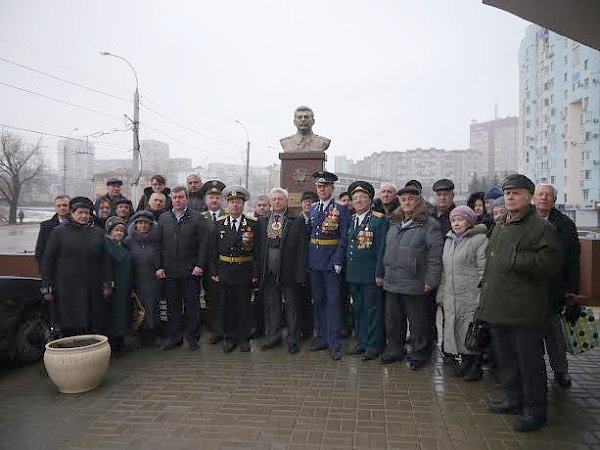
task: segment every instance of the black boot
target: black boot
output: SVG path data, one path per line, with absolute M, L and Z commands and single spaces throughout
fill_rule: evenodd
M 453 368 L 452 375 L 454 377 L 461 378 L 465 376 L 468 372 L 470 368 L 471 364 L 471 359 L 470 355 L 466 355 L 462 354 L 460 359 L 460 363 L 455 359 L 455 367 Z
M 463 380 L 467 382 L 472 382 L 481 380 L 483 376 L 482 367 L 482 358 L 478 355 L 472 355 L 471 363 L 469 368 Z

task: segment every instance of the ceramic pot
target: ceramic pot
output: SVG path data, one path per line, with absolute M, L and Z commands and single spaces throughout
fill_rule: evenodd
M 90 334 L 62 338 L 47 343 L 45 347 L 44 362 L 46 370 L 50 378 L 62 393 L 81 393 L 89 391 L 97 387 L 108 370 L 111 352 L 107 337 L 102 335 Z

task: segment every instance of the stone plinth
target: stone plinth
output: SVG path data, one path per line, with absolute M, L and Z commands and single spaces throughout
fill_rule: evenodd
M 317 151 L 307 151 L 303 152 L 287 152 L 279 153 L 279 158 L 281 162 L 280 180 L 281 186 L 289 191 L 289 200 L 288 207 L 296 209 L 301 208 L 301 196 L 304 191 L 315 191 L 313 173 L 324 169 L 324 165 L 327 158 L 325 152 Z

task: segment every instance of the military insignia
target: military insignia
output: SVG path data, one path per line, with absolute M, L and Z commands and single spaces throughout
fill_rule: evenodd
M 255 238 L 255 234 L 250 226 L 247 227 L 243 229 L 242 240 L 242 249 L 247 252 L 252 251 L 252 250 L 254 243 Z
M 372 247 L 374 238 L 374 234 L 371 230 L 370 231 L 368 225 L 365 229 L 358 232 L 357 237 L 357 249 L 368 249 Z
M 271 225 L 272 230 L 275 231 L 280 231 L 282 227 L 282 226 L 281 222 L 273 222 Z
M 332 234 L 338 231 L 339 225 L 339 211 L 337 207 L 334 207 L 327 215 L 322 225 L 322 232 L 325 234 Z
M 234 190 L 232 191 L 231 191 L 230 195 L 231 197 L 235 197 L 237 196 L 237 192 Z
M 302 167 L 300 168 L 299 168 L 294 171 L 292 176 L 294 181 L 299 183 L 308 181 L 310 178 L 310 172 L 306 169 Z
M 383 217 L 384 215 L 384 214 L 378 211 L 371 211 L 371 214 L 375 217 Z

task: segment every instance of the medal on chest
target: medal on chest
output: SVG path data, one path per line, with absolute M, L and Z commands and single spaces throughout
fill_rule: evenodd
M 324 234 L 332 234 L 338 231 L 340 218 L 340 213 L 337 207 L 334 207 L 326 216 L 321 228 Z
M 359 231 L 356 238 L 357 242 L 357 249 L 368 249 L 372 247 L 374 238 L 374 234 L 367 225 L 364 230 Z
M 241 230 L 239 231 L 242 231 L 242 249 L 245 251 L 252 251 L 252 250 L 254 243 L 255 238 L 255 234 L 251 227 L 250 226 L 246 226 Z

